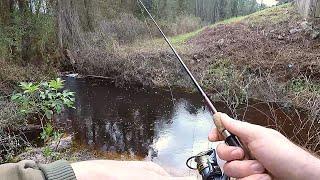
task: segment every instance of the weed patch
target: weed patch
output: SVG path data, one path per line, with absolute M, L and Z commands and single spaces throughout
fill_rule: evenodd
M 291 80 L 288 86 L 289 86 L 289 90 L 293 91 L 295 93 L 312 93 L 320 95 L 320 84 L 315 83 L 311 81 L 307 78 L 297 78 L 292 80 Z
M 209 66 L 207 76 L 203 82 L 204 87 L 213 93 L 213 101 L 221 101 L 227 104 L 230 111 L 235 117 L 237 116 L 236 109 L 242 105 L 248 103 L 248 90 L 250 83 L 245 80 L 245 74 L 236 69 L 228 59 L 219 59 Z

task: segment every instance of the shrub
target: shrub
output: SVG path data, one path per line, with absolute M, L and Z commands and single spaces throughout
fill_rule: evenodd
M 228 59 L 223 59 L 217 61 L 209 67 L 208 74 L 203 83 L 206 88 L 210 89 L 214 88 L 214 95 L 213 97 L 215 101 L 223 101 L 228 107 L 233 116 L 235 117 L 238 115 L 237 110 L 240 106 L 248 102 L 248 89 L 251 82 L 246 80 L 244 72 L 237 70 L 231 63 Z
M 305 93 L 320 94 L 320 85 L 312 82 L 311 80 L 305 77 L 300 77 L 302 78 L 296 78 L 292 80 L 289 84 L 289 90 L 293 91 L 295 93 Z
M 193 16 L 181 16 L 177 17 L 177 29 L 176 33 L 178 34 L 182 34 L 194 31 L 195 30 L 200 28 L 201 26 L 201 19 Z
M 13 126 L 22 126 L 26 124 L 26 122 L 24 118 L 18 112 L 18 108 L 16 104 L 12 102 L 8 101 L 7 101 L 5 97 L 0 96 L 0 128 L 3 128 Z
M 18 129 L 18 128 L 26 125 L 26 119 L 23 118 L 18 112 L 18 108 L 16 104 L 6 100 L 6 98 L 0 95 L 0 150 L 0 164 L 3 163 L 7 162 L 12 159 L 12 158 L 15 154 L 17 152 L 23 147 L 30 144 L 28 142 L 21 133 L 22 132 L 18 132 L 10 131 L 11 127 Z
M 135 39 L 140 38 L 144 36 L 146 32 L 146 28 L 144 23 L 138 19 L 136 18 L 131 14 L 129 14 L 123 13 L 120 17 L 120 18 L 112 22 L 113 29 L 113 33 L 116 34 L 117 39 L 120 44 L 126 43 L 130 43 L 134 42 Z
M 55 21 L 54 16 L 46 14 L 41 13 L 37 14 L 31 13 L 25 14 L 21 14 L 19 11 L 15 10 L 10 14 L 10 23 L 6 24 L 0 24 L 0 58 L 4 58 L 12 60 L 16 62 L 23 62 L 25 65 L 29 62 L 38 62 L 48 63 L 57 58 L 56 38 L 55 29 Z
M 166 35 L 174 36 L 175 35 L 182 34 L 194 31 L 200 28 L 202 25 L 201 19 L 193 16 L 181 15 L 179 16 L 177 16 L 174 20 L 170 20 L 162 19 L 158 20 L 159 25 Z M 157 36 L 160 36 L 158 30 L 154 27 L 153 23 L 151 26 L 152 30 L 152 33 Z
M 34 83 L 29 83 L 23 82 L 19 85 L 23 91 L 22 93 L 17 93 L 13 95 L 11 99 L 18 104 L 20 111 L 23 115 L 35 114 L 39 115 L 42 120 L 45 116 L 49 120 L 51 120 L 54 114 L 60 114 L 64 106 L 72 108 L 75 100 L 74 97 L 74 93 L 67 90 L 60 91 L 64 86 L 63 82 L 59 77 L 55 80 L 51 80 L 50 82 Z
M 52 126 L 54 115 L 57 115 L 61 113 L 64 107 L 74 108 L 74 93 L 67 90 L 62 90 L 64 86 L 63 81 L 59 78 L 55 79 L 48 82 L 34 83 L 29 83 L 23 82 L 19 85 L 22 91 L 21 93 L 16 93 L 11 97 L 12 101 L 16 103 L 18 107 L 19 112 L 23 117 L 30 118 L 34 117 L 36 120 L 40 120 L 42 131 L 40 138 L 44 141 L 45 147 L 43 152 L 46 157 L 51 156 L 53 151 L 49 146 L 50 142 L 59 140 L 63 136 L 60 132 Z M 46 122 L 46 125 L 43 124 Z
M 12 93 L 12 92 L 16 87 L 17 82 L 28 81 L 38 81 L 56 76 L 56 70 L 53 68 L 42 66 L 36 66 L 31 64 L 25 65 L 27 66 L 22 66 L 7 59 L 0 58 L 0 94 L 4 94 L 8 95 Z

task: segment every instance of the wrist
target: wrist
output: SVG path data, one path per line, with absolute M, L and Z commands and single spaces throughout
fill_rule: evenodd
M 300 173 L 302 173 L 301 179 L 316 180 L 318 180 L 320 176 L 320 160 L 316 157 L 311 154 L 307 154 L 309 155 L 308 162 L 306 162 L 305 167 L 301 167 L 301 169 L 305 169 L 305 171 Z

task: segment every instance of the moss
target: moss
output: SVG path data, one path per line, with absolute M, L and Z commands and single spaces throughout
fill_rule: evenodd
M 290 19 L 296 19 L 300 17 L 299 13 L 296 11 L 295 6 L 291 3 L 281 5 L 277 6 L 265 9 L 266 10 L 259 11 L 250 15 L 243 19 L 243 22 L 247 23 L 252 26 L 271 26 L 275 24 L 279 24 L 287 21 Z

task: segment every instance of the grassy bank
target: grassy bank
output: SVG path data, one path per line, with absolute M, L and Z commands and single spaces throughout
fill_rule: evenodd
M 258 75 L 266 74 L 282 83 L 290 83 L 293 78 L 300 78 L 306 75 L 314 82 L 319 75 L 318 52 L 319 40 L 310 38 L 314 30 L 303 19 L 297 12 L 293 4 L 285 4 L 283 5 L 274 7 L 249 15 L 225 20 L 190 33 L 176 36 L 170 38 L 177 50 L 203 85 L 205 79 L 210 80 L 210 68 L 223 61 L 230 62 L 233 68 L 240 71 L 246 71 L 247 74 Z M 150 86 L 169 86 L 165 82 L 169 81 L 169 85 L 183 86 L 187 86 L 188 82 L 188 78 L 183 78 L 184 73 L 180 67 L 167 44 L 162 39 L 150 37 L 150 40 L 139 41 L 129 45 L 116 46 L 110 50 L 105 52 L 90 50 L 92 51 L 78 52 L 75 56 L 77 61 L 74 67 L 80 72 L 86 74 L 92 74 L 112 77 L 120 84 L 134 82 L 138 84 Z M 165 76 L 168 80 L 163 80 Z

